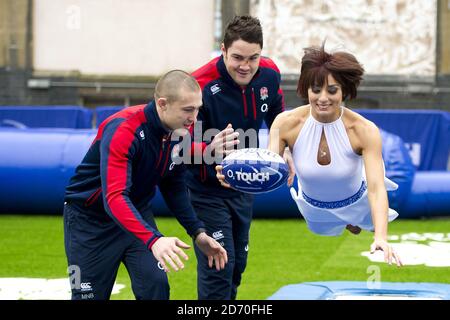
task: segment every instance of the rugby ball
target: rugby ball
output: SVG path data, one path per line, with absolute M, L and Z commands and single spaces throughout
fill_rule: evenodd
M 263 193 L 272 191 L 283 185 L 287 180 L 289 173 L 288 167 L 283 158 L 279 155 L 267 149 L 251 148 L 237 150 L 225 157 L 221 164 L 223 168 L 222 172 L 225 177 L 225 181 L 230 184 L 232 188 L 243 192 L 255 194 Z

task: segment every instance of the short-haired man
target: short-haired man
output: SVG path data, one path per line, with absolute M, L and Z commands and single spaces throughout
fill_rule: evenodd
M 146 105 L 129 107 L 111 116 L 100 125 L 97 135 L 66 189 L 64 213 L 65 248 L 72 280 L 72 299 L 109 299 L 120 263 L 124 263 L 130 275 L 133 291 L 137 299 L 169 299 L 169 286 L 166 274 L 170 267 L 176 271 L 184 267 L 182 259 L 188 260 L 183 250 L 190 247 L 176 237 L 165 237 L 158 231 L 151 208 L 151 201 L 158 186 L 169 208 L 208 258 L 210 268 L 214 262 L 217 269 L 223 269 L 227 259 L 226 251 L 214 240 L 206 235 L 203 224 L 196 216 L 189 202 L 183 165 L 175 165 L 170 156 L 176 142 L 171 139 L 172 131 L 181 128 L 188 128 L 193 125 L 202 104 L 202 93 L 196 80 L 184 71 L 174 70 L 164 75 L 157 83 L 155 91 L 155 100 Z

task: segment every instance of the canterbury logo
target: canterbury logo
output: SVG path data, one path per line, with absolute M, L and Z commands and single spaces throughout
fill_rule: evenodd
M 223 231 L 221 230 L 214 232 L 212 235 L 215 240 L 218 240 L 224 238 Z
M 80 289 L 83 291 L 88 291 L 92 290 L 91 283 L 89 282 L 85 282 L 87 283 L 81 283 L 80 285 Z
M 211 88 L 210 88 L 213 95 L 221 91 L 221 88 L 217 85 L 219 84 L 213 84 L 215 85 L 211 86 Z

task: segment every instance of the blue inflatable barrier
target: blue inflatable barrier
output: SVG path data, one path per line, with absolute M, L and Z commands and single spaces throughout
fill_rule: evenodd
M 410 195 L 401 208 L 400 217 L 407 218 L 412 218 L 436 216 L 450 216 L 450 171 L 434 171 L 424 172 L 418 171 L 415 175 Z
M 0 128 L 0 213 L 61 213 L 65 188 L 76 167 L 84 156 L 95 136 L 97 130 L 45 129 L 22 129 Z M 422 216 L 445 215 L 450 215 L 450 172 L 416 172 L 415 177 L 405 150 L 401 148 L 402 144 L 400 139 L 386 133 L 383 140 L 386 147 L 383 151 L 383 155 L 386 161 L 386 175 L 399 184 L 403 190 L 390 199 L 392 203 L 397 205 L 401 217 L 413 218 Z M 273 217 L 277 218 L 300 217 L 297 207 L 291 198 L 288 187 L 284 186 L 272 192 L 256 196 L 254 211 L 256 217 Z M 153 202 L 154 214 L 161 215 L 170 215 L 159 192 Z M 263 147 L 267 142 L 267 130 L 261 130 L 260 141 Z
M 76 167 L 80 163 L 96 134 L 96 130 L 46 129 L 24 129 L 22 130 L 1 128 L 0 136 L 0 213 L 38 213 L 45 214 L 62 212 L 65 188 Z
M 382 154 L 385 166 L 385 173 L 387 177 L 398 184 L 398 189 L 388 193 L 389 203 L 390 208 L 400 211 L 402 206 L 407 198 L 409 197 L 410 192 L 416 170 L 415 166 L 413 164 L 409 154 L 402 139 L 398 136 L 380 129 L 383 145 Z
M 374 122 L 378 127 L 401 137 L 407 146 L 412 158 L 412 160 L 417 169 L 421 171 L 436 170 L 446 170 L 448 162 L 450 149 L 450 112 L 438 110 L 390 110 L 386 109 L 380 110 L 376 110 L 354 109 L 359 113 L 366 118 Z
M 99 126 L 105 119 L 123 109 L 125 107 L 123 106 L 101 106 L 103 107 L 98 107 L 95 109 L 96 123 L 96 127 L 100 127 Z
M 70 128 L 77 129 L 92 128 L 93 111 L 79 106 L 0 106 L 0 127 L 31 128 Z
M 446 170 L 450 151 L 450 112 L 438 110 L 389 110 L 355 109 L 354 111 L 359 113 L 366 118 L 374 122 L 380 128 L 401 138 L 412 158 L 412 162 L 417 169 L 422 171 L 431 170 Z M 101 122 L 111 115 L 122 109 L 124 106 L 109 106 L 105 107 L 97 107 L 95 111 L 96 113 L 96 126 L 98 127 Z M 264 121 L 261 128 L 268 129 Z

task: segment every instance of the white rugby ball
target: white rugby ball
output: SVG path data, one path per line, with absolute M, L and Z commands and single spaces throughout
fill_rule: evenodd
M 279 155 L 267 149 L 253 148 L 248 148 L 235 151 L 222 160 L 223 171 L 222 172 L 225 177 L 225 181 L 230 184 L 232 188 L 243 192 L 255 194 L 263 193 L 272 191 L 283 185 L 287 180 L 289 173 L 288 167 L 283 158 Z

